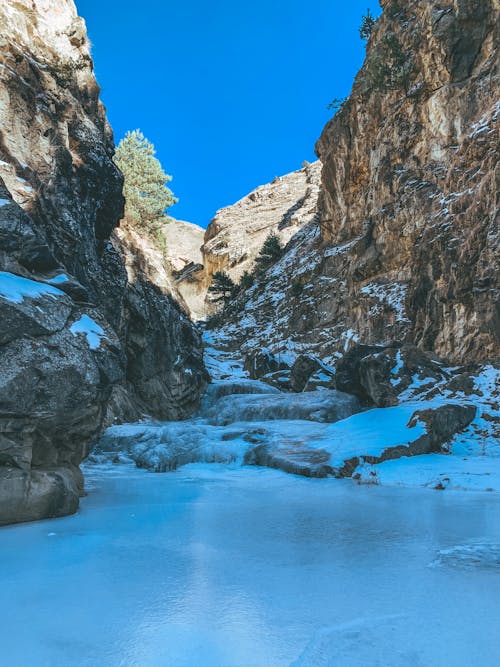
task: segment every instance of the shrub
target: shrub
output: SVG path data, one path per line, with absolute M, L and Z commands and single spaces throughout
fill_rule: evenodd
M 376 23 L 376 19 L 368 8 L 365 15 L 363 15 L 361 24 L 359 29 L 359 33 L 362 40 L 367 41 L 370 39 L 373 29 Z
M 347 98 L 334 98 L 327 107 L 328 110 L 332 110 L 336 113 L 342 110 L 347 102 Z

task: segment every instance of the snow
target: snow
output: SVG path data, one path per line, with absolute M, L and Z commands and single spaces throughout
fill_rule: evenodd
M 405 303 L 408 287 L 407 283 L 381 283 L 371 282 L 360 289 L 361 293 L 371 298 L 376 299 L 393 310 L 396 314 L 396 320 L 400 322 L 409 322 L 405 315 Z
M 375 465 L 362 464 L 357 469 L 355 474 L 360 474 L 360 483 L 377 484 L 388 486 L 423 487 L 444 490 L 493 491 L 500 492 L 500 458 L 494 459 L 483 456 L 460 457 L 456 455 L 436 454 L 430 454 L 422 456 L 392 460 Z
M 377 408 L 356 414 L 348 418 L 328 426 L 326 437 L 326 443 L 322 443 L 322 448 L 331 453 L 330 466 L 341 467 L 346 460 L 360 455 L 371 456 L 380 456 L 387 448 L 401 445 L 406 446 L 426 433 L 423 423 L 417 422 L 413 427 L 409 427 L 408 423 L 416 410 L 423 407 L 413 404 L 408 404 L 387 408 Z
M 32 280 L 10 273 L 0 271 L 0 297 L 5 299 L 11 303 L 20 304 L 27 298 L 36 299 L 47 296 L 53 298 L 61 296 L 65 296 L 63 292 L 49 285 Z
M 404 366 L 404 362 L 403 362 L 400 349 L 397 351 L 396 358 L 396 363 L 395 367 L 391 371 L 391 375 L 396 376 L 390 380 L 390 381 L 393 386 L 397 386 L 400 382 L 400 379 L 397 377 Z
M 49 280 L 50 284 L 54 284 L 54 285 L 58 284 L 62 284 L 69 281 L 69 278 L 65 273 L 57 275 Z
M 47 665 L 81 667 L 166 667 L 264 667 L 386 666 L 491 667 L 500 664 L 498 546 L 500 542 L 499 499 L 493 494 L 439 494 L 420 489 L 357 487 L 347 481 L 302 479 L 272 470 L 196 464 L 167 475 L 155 475 L 127 466 L 90 466 L 85 471 L 88 492 L 76 516 L 2 528 L 0 535 L 2 662 L 10 667 Z
M 73 335 L 81 334 L 85 335 L 90 349 L 94 350 L 99 349 L 102 338 L 107 339 L 104 330 L 92 318 L 87 315 L 82 315 L 80 319 L 76 321 L 71 325 L 70 330 Z

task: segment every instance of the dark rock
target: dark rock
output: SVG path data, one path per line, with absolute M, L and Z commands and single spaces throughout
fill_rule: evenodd
M 418 380 L 426 390 L 449 376 L 440 363 L 433 355 L 424 352 L 411 345 L 385 347 L 358 345 L 350 350 L 340 361 L 337 367 L 337 386 L 357 396 L 366 403 L 380 407 L 387 407 L 398 404 L 399 394 L 410 386 L 414 380 Z
M 311 448 L 304 446 L 296 446 L 284 444 L 271 446 L 266 444 L 260 444 L 245 453 L 244 461 L 245 465 L 262 466 L 278 469 L 288 473 L 295 474 L 307 477 L 323 478 L 333 474 L 333 470 L 329 464 L 330 454 L 324 450 Z
M 386 348 L 381 346 L 373 345 L 355 345 L 340 359 L 336 366 L 336 382 L 338 390 L 353 394 L 365 402 L 371 402 L 371 397 L 367 392 L 361 381 L 360 372 L 361 361 L 367 356 L 383 352 Z
M 259 379 L 268 374 L 284 370 L 289 370 L 289 366 L 278 357 L 267 350 L 258 349 L 252 351 L 246 355 L 244 365 L 244 370 L 247 371 L 251 379 Z
M 281 370 L 269 373 L 261 377 L 261 381 L 266 383 L 284 392 L 292 392 L 291 375 L 291 370 Z
M 47 518 L 54 518 L 74 513 L 78 508 L 80 492 L 78 472 L 69 467 L 59 467 L 51 469 L 38 469 L 30 471 L 25 471 L 18 469 L 0 467 L 0 525 L 25 521 L 32 521 Z
M 321 368 L 321 363 L 311 355 L 304 354 L 297 357 L 291 369 L 291 387 L 293 392 L 302 392 L 312 375 Z

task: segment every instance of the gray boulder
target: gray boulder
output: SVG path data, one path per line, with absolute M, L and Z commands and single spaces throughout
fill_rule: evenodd
M 289 370 L 289 365 L 277 356 L 273 354 L 268 350 L 264 349 L 256 349 L 248 353 L 245 358 L 244 366 L 244 370 L 247 371 L 251 379 L 260 379 L 264 376 L 278 371 Z

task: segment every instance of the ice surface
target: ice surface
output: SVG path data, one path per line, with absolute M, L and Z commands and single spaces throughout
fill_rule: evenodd
M 64 296 L 64 293 L 58 289 L 44 283 L 40 283 L 11 273 L 0 271 L 0 296 L 13 303 L 19 304 L 23 302 L 24 298 L 29 298 L 36 299 L 44 296 L 48 296 L 54 298 L 60 296 Z
M 224 425 L 236 422 L 256 422 L 270 420 L 308 420 L 322 422 L 332 422 L 343 419 L 360 410 L 359 402 L 355 397 L 333 390 L 321 392 L 310 392 L 298 394 L 291 394 L 278 392 L 261 395 L 234 395 L 221 397 L 211 408 L 206 410 L 205 416 L 210 423 L 216 425 Z
M 500 575 L 493 548 L 500 543 L 499 498 L 496 494 L 432 493 L 427 490 L 354 486 L 350 481 L 305 479 L 266 469 L 199 465 L 188 466 L 168 475 L 155 475 L 126 466 L 94 466 L 85 470 L 88 493 L 77 516 L 4 528 L 0 532 L 0 571 L 1 659 L 7 667 L 200 667 L 353 667 L 471 667 L 496 667 L 500 662 Z M 476 545 L 475 555 L 462 550 Z
M 75 335 L 81 334 L 85 335 L 90 349 L 94 350 L 99 348 L 101 343 L 101 339 L 106 338 L 104 330 L 92 318 L 87 315 L 82 315 L 80 319 L 74 322 L 70 328 L 70 331 Z

